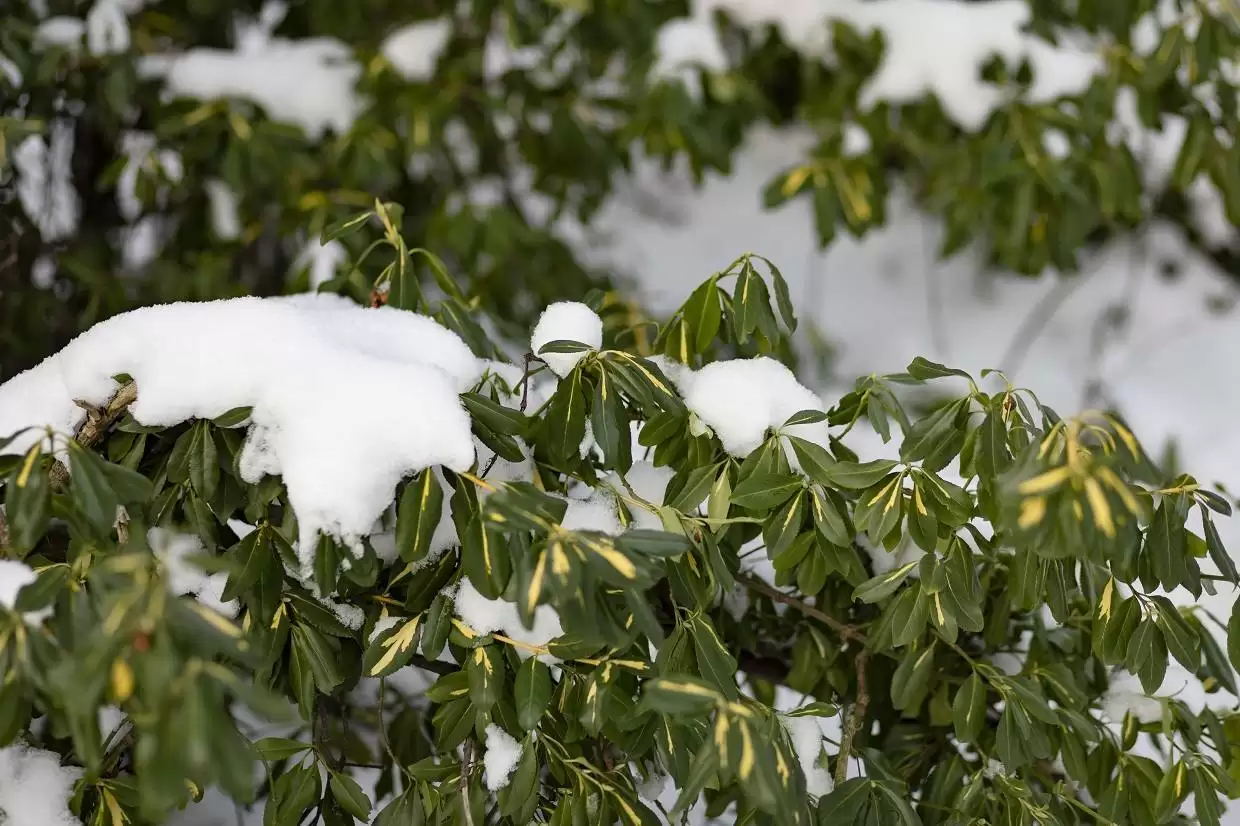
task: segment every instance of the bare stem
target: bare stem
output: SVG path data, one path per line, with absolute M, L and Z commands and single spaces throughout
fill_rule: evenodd
M 869 655 L 868 649 L 862 649 L 855 661 L 857 676 L 858 695 L 848 714 L 844 727 L 836 760 L 834 775 L 834 785 L 836 789 L 846 781 L 848 761 L 852 753 L 854 740 L 863 725 L 869 701 L 866 678 Z
M 795 608 L 802 613 L 825 624 L 844 638 L 855 641 L 863 645 L 867 645 L 867 638 L 860 630 L 831 616 L 795 597 L 785 593 L 765 582 L 752 576 L 743 576 L 738 579 L 745 587 L 769 597 L 775 601 Z

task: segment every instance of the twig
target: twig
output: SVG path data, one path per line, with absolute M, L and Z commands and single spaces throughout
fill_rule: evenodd
M 863 725 L 869 701 L 866 679 L 866 670 L 868 665 L 869 649 L 862 649 L 854 663 L 857 673 L 858 697 L 849 712 L 843 731 L 834 771 L 834 787 L 838 788 L 846 781 L 848 761 L 851 755 L 855 737 Z
M 105 406 L 97 409 L 86 407 L 87 415 L 75 434 L 75 441 L 86 448 L 91 448 L 101 440 L 116 421 L 137 398 L 137 387 L 135 382 L 130 381 L 121 387 Z M 69 482 L 69 471 L 63 462 L 57 461 L 52 467 L 50 475 L 53 488 L 62 489 Z
M 0 506 L 0 551 L 6 550 L 10 545 L 10 536 L 4 509 Z
M 844 638 L 858 642 L 863 646 L 867 644 L 867 637 L 854 626 L 842 622 L 795 597 L 783 592 L 763 581 L 751 576 L 741 576 L 737 580 L 748 588 L 763 594 L 778 602 L 795 608 L 802 613 L 825 624 Z
M 470 799 L 468 777 L 470 768 L 473 764 L 475 744 L 472 737 L 466 741 L 464 759 L 462 763 L 459 781 L 459 788 L 461 796 L 464 826 L 474 826 Z

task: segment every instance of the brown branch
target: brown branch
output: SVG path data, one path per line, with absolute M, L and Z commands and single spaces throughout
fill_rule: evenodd
M 863 726 L 869 700 L 866 679 L 866 670 L 868 666 L 869 650 L 863 648 L 854 663 L 857 673 L 858 696 L 851 708 L 843 729 L 840 747 L 836 760 L 834 776 L 834 787 L 837 788 L 846 781 L 848 760 L 852 752 L 854 739 Z
M 768 583 L 751 576 L 741 576 L 737 580 L 749 589 L 765 595 L 775 601 L 795 608 L 805 615 L 826 625 L 844 638 L 855 641 L 864 646 L 868 644 L 866 636 L 854 626 L 843 622 L 791 595 L 783 592 Z
M 107 404 L 101 408 L 94 408 L 78 402 L 86 411 L 86 417 L 75 433 L 75 440 L 85 448 L 91 448 L 99 442 L 125 411 L 137 398 L 136 382 L 130 381 L 121 387 Z M 51 481 L 54 489 L 63 489 L 69 481 L 69 471 L 62 462 L 58 461 L 53 465 L 51 472 Z
M 6 550 L 10 545 L 10 536 L 4 509 L 0 506 L 0 551 Z

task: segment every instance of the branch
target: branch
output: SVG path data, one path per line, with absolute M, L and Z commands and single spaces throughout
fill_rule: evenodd
M 131 381 L 121 387 L 107 404 L 101 408 L 95 408 L 79 403 L 87 412 L 86 418 L 77 430 L 74 439 L 85 448 L 90 448 L 98 443 L 129 406 L 137 400 L 137 388 L 135 382 Z M 69 470 L 62 462 L 58 461 L 51 468 L 51 481 L 54 488 L 63 489 L 69 480 Z
M 868 666 L 869 653 L 868 649 L 862 649 L 856 660 L 858 696 L 849 713 L 843 729 L 840 747 L 836 760 L 834 776 L 834 789 L 840 786 L 847 780 L 847 764 L 852 751 L 854 739 L 864 722 L 869 700 L 866 679 L 866 670 Z
M 795 608 L 802 613 L 825 624 L 844 638 L 855 641 L 864 646 L 868 644 L 866 636 L 854 626 L 843 622 L 757 578 L 750 576 L 739 576 L 738 581 L 749 589 L 765 595 L 775 601 Z
M 10 547 L 10 537 L 4 509 L 0 506 L 0 553 Z
M 472 737 L 466 740 L 464 757 L 459 778 L 459 788 L 461 799 L 464 826 L 474 826 L 468 780 L 470 768 L 473 764 L 475 745 Z

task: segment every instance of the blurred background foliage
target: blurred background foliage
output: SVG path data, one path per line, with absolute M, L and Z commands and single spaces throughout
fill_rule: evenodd
M 31 364 L 92 323 L 136 305 L 323 288 L 367 298 L 381 264 L 341 269 L 363 251 L 319 246 L 322 230 L 380 200 L 401 204 L 403 237 L 438 254 L 500 318 L 521 330 L 552 297 L 576 297 L 617 280 L 585 256 L 596 212 L 622 177 L 643 157 L 724 174 L 748 127 L 760 122 L 805 126 L 818 137 L 810 154 L 755 195 L 773 208 L 792 198 L 811 198 L 819 239 L 825 246 L 842 231 L 859 235 L 884 222 L 887 192 L 900 185 L 946 224 L 943 256 L 977 244 L 997 270 L 1072 272 L 1082 252 L 1116 233 L 1138 231 L 1154 216 L 1171 220 L 1228 272 L 1240 276 L 1240 261 L 1224 236 L 1240 223 L 1240 147 L 1235 146 L 1238 72 L 1227 58 L 1240 48 L 1240 24 L 1233 0 L 1030 0 L 1030 30 L 1058 48 L 1091 54 L 1101 68 L 1082 92 L 1049 100 L 1028 93 L 1038 79 L 1029 61 L 989 60 L 981 70 L 1002 101 L 983 118 L 967 123 L 933 94 L 869 101 L 864 90 L 887 57 L 883 35 L 823 19 L 820 49 L 788 42 L 788 27 L 764 24 L 754 2 L 708 3 L 725 59 L 711 66 L 669 67 L 667 25 L 697 11 L 681 0 L 292 0 L 287 6 L 232 0 L 14 0 L 0 25 L 0 380 Z M 200 63 L 158 68 L 171 55 Z M 77 195 L 54 194 L 58 175 Z M 264 106 L 246 88 L 271 89 Z

